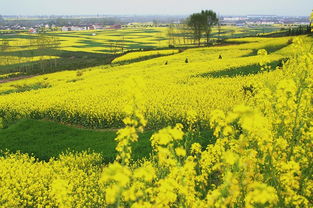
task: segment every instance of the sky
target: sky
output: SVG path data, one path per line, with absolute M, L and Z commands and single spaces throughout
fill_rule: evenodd
M 0 0 L 0 14 L 3 15 L 81 15 L 79 14 L 87 15 L 106 14 L 110 15 L 114 14 L 119 15 L 125 14 L 138 15 L 186 15 L 206 9 L 211 9 L 220 14 L 221 15 L 247 15 L 251 14 L 268 15 L 309 16 L 313 8 L 313 0 Z

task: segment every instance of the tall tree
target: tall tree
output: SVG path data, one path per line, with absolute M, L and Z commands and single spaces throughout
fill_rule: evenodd
M 195 13 L 189 16 L 187 20 L 187 24 L 191 29 L 193 31 L 194 41 L 197 42 L 200 47 L 202 34 L 204 33 L 206 38 L 206 44 L 209 45 L 211 31 L 213 26 L 217 25 L 219 21 L 215 12 L 211 10 L 203 10 L 199 13 Z
M 170 24 L 167 30 L 168 41 L 168 45 L 170 46 L 174 46 L 175 44 L 175 37 L 174 28 L 174 24 Z
M 311 32 L 313 32 L 313 9 L 310 17 L 310 22 Z
M 218 24 L 219 20 L 218 21 L 217 14 L 212 10 L 203 10 L 202 9 L 201 14 L 203 21 L 203 26 L 206 37 L 206 41 L 207 45 L 209 45 L 210 35 L 212 31 L 212 27 Z
M 201 13 L 195 13 L 191 15 L 190 15 L 188 19 L 187 20 L 187 24 L 191 29 L 193 32 L 194 43 L 198 42 L 198 46 L 200 46 L 201 42 L 201 40 L 203 29 L 203 17 Z

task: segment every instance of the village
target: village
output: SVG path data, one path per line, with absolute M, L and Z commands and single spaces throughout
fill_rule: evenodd
M 122 27 L 122 25 L 118 24 L 108 26 L 98 25 L 100 24 L 88 25 L 70 25 L 61 27 L 57 27 L 54 25 L 48 25 L 48 24 L 44 26 L 45 29 L 50 30 L 57 31 L 55 30 L 60 31 L 60 30 L 64 32 L 67 31 L 78 31 L 95 30 L 114 29 L 121 29 Z M 29 33 L 38 33 L 41 29 L 42 31 L 42 26 L 36 26 L 38 27 L 29 28 Z

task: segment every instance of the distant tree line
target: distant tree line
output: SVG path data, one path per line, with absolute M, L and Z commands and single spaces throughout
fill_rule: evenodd
M 301 25 L 297 27 L 291 28 L 289 28 L 287 32 L 286 32 L 288 36 L 298 35 L 309 34 L 311 33 L 312 27 L 311 29 L 311 24 L 309 25 L 305 25 L 301 26 Z
M 25 27 L 33 27 L 37 25 L 44 25 L 42 24 L 54 25 L 58 27 L 66 25 L 84 25 L 97 24 L 106 25 L 121 24 L 122 22 L 116 18 L 107 17 L 103 18 L 63 18 L 57 17 L 59 18 L 43 19 L 17 19 L 5 20 L 0 14 L 0 25 L 4 25 L 9 26 L 19 25 Z

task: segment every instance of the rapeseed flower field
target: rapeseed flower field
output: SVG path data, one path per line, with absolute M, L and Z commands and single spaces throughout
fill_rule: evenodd
M 253 89 L 257 87 L 258 82 L 274 82 L 284 77 L 282 70 L 276 70 L 276 66 L 293 53 L 293 44 L 289 44 L 289 37 L 284 38 L 251 38 L 239 39 L 244 44 L 238 44 L 205 48 L 188 49 L 183 52 L 176 54 L 121 66 L 105 66 L 83 69 L 79 71 L 67 71 L 37 76 L 29 79 L 6 83 L 2 84 L 0 88 L 0 106 L 1 116 L 8 119 L 21 118 L 46 118 L 67 123 L 77 124 L 92 128 L 115 127 L 123 127 L 124 107 L 129 101 L 128 91 L 133 89 L 126 84 L 131 80 L 139 78 L 143 80 L 144 86 L 141 90 L 145 98 L 145 109 L 144 116 L 148 121 L 148 127 L 159 128 L 179 122 L 186 125 L 188 112 L 195 112 L 197 124 L 202 127 L 208 126 L 211 112 L 215 109 L 230 110 L 234 105 L 250 102 Z M 256 52 L 260 49 L 268 50 L 268 55 L 261 55 Z M 26 87 L 30 89 L 22 92 L 18 89 Z M 303 40 L 307 42 L 312 40 L 307 37 Z M 32 86 L 43 86 L 32 90 Z M 131 55 L 131 53 L 125 55 L 125 59 Z M 123 55 L 118 59 L 124 59 Z
M 150 57 L 155 57 L 168 55 L 172 55 L 179 52 L 177 51 L 179 50 L 173 50 L 169 49 L 171 50 L 154 50 L 150 51 L 132 52 L 127 54 L 119 57 L 113 60 L 112 63 L 121 63 L 126 62 L 126 63 L 134 60 L 138 60 Z
M 0 56 L 0 66 L 5 66 L 9 65 L 20 64 L 29 62 L 38 61 L 54 59 L 56 59 L 59 57 L 55 56 L 40 56 L 28 57 L 24 57 L 20 58 L 16 56 Z
M 44 74 L 21 80 L 7 80 L 0 85 L 0 127 L 6 127 L 8 123 L 24 118 L 43 119 L 90 128 L 107 128 L 116 129 L 116 156 L 113 163 L 104 164 L 101 154 L 89 152 L 72 153 L 68 152 L 46 161 L 40 160 L 31 155 L 6 151 L 0 153 L 0 207 L 129 207 L 133 208 L 176 207 L 204 208 L 209 207 L 285 207 L 308 208 L 313 206 L 313 71 L 312 36 L 269 38 L 256 35 L 274 32 L 279 28 L 250 29 L 227 26 L 212 31 L 212 40 L 228 38 L 223 44 L 209 47 L 187 48 L 185 44 L 177 50 L 167 39 L 168 28 L 157 27 L 149 28 L 125 28 L 118 30 L 63 32 L 51 32 L 43 36 L 28 34 L 12 35 L 1 50 L 0 67 L 10 67 L 7 71 L 2 70 L 0 78 L 4 79 L 25 74 L 27 67 L 12 71 L 16 66 L 37 63 Z M 56 59 L 82 63 L 92 56 L 98 61 L 109 54 L 110 65 L 96 64 L 92 67 L 51 73 L 45 66 L 58 67 Z M 150 138 L 152 153 L 148 158 L 135 160 L 133 145 L 140 139 L 139 134 L 148 129 L 157 130 Z M 213 131 L 206 146 L 195 142 L 203 129 Z M 177 42 L 184 42 L 183 38 L 177 38 Z M 45 41 L 50 41 L 50 46 L 44 45 Z M 255 37 L 237 38 L 251 35 Z
M 81 72 L 79 76 L 73 72 L 61 72 L 16 82 L 15 85 L 28 85 L 40 81 L 49 83 L 52 87 L 43 89 L 5 95 L 1 96 L 1 107 L 12 115 L 37 117 L 46 116 L 57 119 L 70 118 L 93 126 L 102 119 L 115 123 L 119 118 L 125 126 L 117 132 L 117 156 L 115 162 L 108 164 L 102 164 L 100 155 L 95 153 L 63 154 L 47 162 L 39 161 L 29 155 L 5 153 L 0 159 L 0 206 L 6 207 L 198 207 L 312 207 L 313 173 L 313 125 L 312 121 L 313 77 L 313 56 L 309 49 L 311 38 L 295 39 L 293 43 L 275 51 L 263 50 L 269 44 L 278 46 L 287 41 L 283 38 L 278 39 L 250 39 L 247 44 L 223 47 L 193 49 L 174 55 L 124 66 L 88 69 Z M 143 131 L 151 123 L 168 124 L 168 121 L 158 121 L 160 113 L 163 119 L 180 122 L 160 130 L 150 138 L 153 152 L 150 158 L 139 161 L 132 161 L 132 144 L 138 140 L 138 133 Z M 198 143 L 190 143 L 198 130 L 199 121 L 213 129 L 215 141 L 203 147 Z M 259 64 L 259 73 L 244 74 L 237 68 Z M 289 54 L 286 62 L 274 69 L 269 63 L 285 58 Z M 102 111 L 97 111 L 92 102 L 96 102 Z M 225 48 L 232 49 L 233 53 L 226 53 Z M 183 62 L 188 54 L 189 63 Z M 97 118 L 94 123 L 90 122 L 90 118 Z M 218 59 L 217 55 L 222 54 L 223 59 Z M 227 77 L 221 72 L 229 72 Z M 86 117 L 80 117 L 84 112 Z M 164 65 L 165 59 L 169 64 Z

